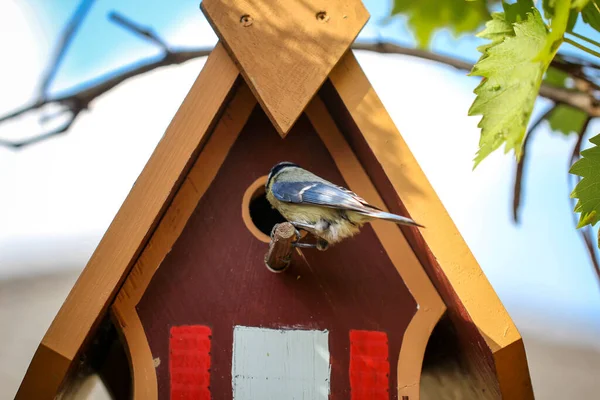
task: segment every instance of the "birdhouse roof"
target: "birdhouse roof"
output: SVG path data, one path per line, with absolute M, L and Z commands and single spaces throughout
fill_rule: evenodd
M 283 139 L 301 115 L 305 114 L 317 131 L 326 132 L 322 137 L 337 166 L 353 189 L 375 204 L 410 217 L 424 225 L 426 229 L 403 228 L 390 236 L 386 249 L 402 248 L 415 254 L 413 266 L 401 269 L 401 276 L 420 307 L 406 335 L 420 339 L 419 347 L 405 362 L 420 367 L 429 335 L 444 312 L 455 322 L 461 347 L 481 370 L 482 379 L 497 376 L 494 390 L 505 398 L 530 398 L 531 386 L 523 344 L 519 333 L 433 188 L 349 48 L 369 17 L 361 1 L 301 0 L 271 1 L 237 0 L 203 0 L 202 9 L 220 39 L 168 128 L 44 337 L 32 361 L 17 398 L 27 398 L 38 389 L 49 393 L 58 391 L 65 377 L 110 308 L 114 319 L 128 335 L 144 335 L 135 307 L 160 264 L 175 242 L 202 195 L 208 188 L 253 109 L 258 103 Z M 420 369 L 415 374 L 399 377 L 399 386 L 418 385 Z M 129 349 L 132 358 L 150 352 L 140 339 Z M 155 377 L 154 366 L 135 372 L 146 377 Z M 219 137 L 219 141 L 209 141 L 209 137 Z

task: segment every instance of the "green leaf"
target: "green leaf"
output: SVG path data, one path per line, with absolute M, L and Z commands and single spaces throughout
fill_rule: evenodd
M 516 2 L 511 4 L 503 2 L 503 7 L 506 21 L 510 23 L 521 22 L 527 19 L 527 14 L 531 12 L 531 10 L 535 8 L 535 6 L 532 0 L 520 0 Z
M 505 13 L 495 13 L 486 25 L 486 29 L 477 36 L 490 39 L 492 43 L 479 47 L 482 55 L 469 74 L 483 77 L 481 82 L 474 92 L 477 96 L 469 111 L 469 115 L 483 115 L 478 125 L 481 129 L 479 149 L 474 161 L 475 167 L 486 157 L 504 144 L 505 153 L 513 150 L 518 160 L 521 154 L 523 139 L 541 83 L 547 69 L 563 39 L 564 32 L 567 28 L 570 0 L 555 0 L 555 15 L 551 22 L 552 31 L 548 30 L 538 10 L 534 7 L 531 0 L 518 0 L 516 4 L 504 5 Z
M 589 224 L 593 226 L 597 223 L 600 217 L 600 134 L 590 139 L 594 146 L 581 152 L 582 158 L 572 165 L 569 172 L 582 178 L 576 186 L 571 194 L 571 198 L 578 198 L 574 211 L 580 213 L 580 219 L 577 227 L 580 228 Z
M 544 82 L 553 86 L 563 88 L 567 88 L 569 74 L 563 71 L 553 67 L 549 67 L 543 80 Z
M 572 31 L 577 21 L 578 15 L 581 10 L 589 0 L 571 0 L 571 8 L 569 12 L 568 18 L 567 31 Z M 548 19 L 552 19 L 555 14 L 555 5 L 558 0 L 543 0 L 542 4 L 544 12 L 544 16 Z
M 595 29 L 595 30 L 600 32 L 600 0 L 590 0 L 587 4 L 582 10 L 581 15 L 582 13 L 582 20 L 589 25 Z
M 483 115 L 479 125 L 481 132 L 478 152 L 475 160 L 475 167 L 486 157 L 505 143 L 505 153 L 513 149 L 519 158 L 526 129 L 541 82 L 548 64 L 551 59 L 549 53 L 546 58 L 538 59 L 538 55 L 545 49 L 549 33 L 537 9 L 530 7 L 525 20 L 511 24 L 506 19 L 508 13 L 495 13 L 485 29 L 478 36 L 492 40 L 491 44 L 480 48 L 483 54 L 470 73 L 484 78 L 474 92 L 477 96 L 469 111 L 469 115 Z M 510 18 L 518 19 L 518 13 L 513 13 Z
M 550 19 L 554 14 L 554 7 L 557 0 L 543 0 L 542 5 L 543 5 L 544 13 L 545 17 Z M 582 10 L 590 0 L 571 0 L 570 8 L 574 9 L 578 11 Z
M 571 3 L 571 8 L 577 9 L 578 10 L 582 10 L 587 4 L 590 0 L 572 0 Z
M 583 128 L 584 125 L 587 118 L 587 114 L 580 110 L 570 106 L 561 104 L 556 107 L 547 118 L 548 121 L 552 130 L 567 135 L 574 133 L 579 134 Z
M 466 1 L 462 0 L 394 0 L 394 4 L 391 15 L 405 14 L 408 18 L 408 24 L 415 35 L 419 47 L 427 47 L 434 32 L 440 29 L 447 28 L 455 35 L 459 35 L 463 33 L 473 32 L 485 23 L 489 18 L 489 14 L 485 0 Z

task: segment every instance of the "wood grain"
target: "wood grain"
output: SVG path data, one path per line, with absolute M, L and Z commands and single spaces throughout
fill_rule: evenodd
M 448 312 L 454 328 L 457 332 L 458 341 L 461 349 L 453 354 L 459 357 L 456 361 L 466 364 L 471 370 L 468 385 L 477 388 L 480 394 L 486 393 L 500 397 L 500 391 L 494 365 L 493 356 L 484 339 L 469 316 L 457 295 L 440 268 L 431 252 L 420 235 L 416 234 L 410 229 L 401 228 L 405 236 L 448 307 Z M 320 93 L 327 101 L 327 106 L 354 151 L 372 180 L 377 186 L 384 201 L 392 212 L 403 215 L 409 215 L 400 198 L 362 134 L 331 83 L 326 81 Z M 438 357 L 439 349 L 431 348 L 431 338 L 426 353 L 425 360 Z M 451 336 L 444 336 L 443 342 L 448 346 L 456 343 Z M 414 189 L 410 176 L 404 176 L 407 186 Z M 429 389 L 422 386 L 420 394 L 425 395 L 424 390 Z M 436 330 L 441 327 L 439 323 Z
M 41 399 L 53 399 L 58 390 L 59 386 L 63 381 L 67 375 L 72 361 L 53 349 L 48 347 L 44 343 L 40 343 L 34 355 L 29 367 L 26 375 L 15 397 L 16 400 Z
M 265 175 L 260 177 L 251 185 L 247 189 L 243 197 L 241 207 L 242 217 L 247 228 L 256 238 L 265 243 L 270 243 L 271 241 L 270 237 L 266 234 L 259 230 L 252 220 L 250 213 L 250 202 L 260 195 L 265 195 L 265 186 L 267 181 L 268 175 Z
M 274 272 L 282 272 L 289 266 L 294 248 L 293 244 L 298 238 L 294 226 L 288 222 L 275 225 L 268 250 L 265 256 L 265 263 L 268 269 Z
M 513 399 L 532 399 L 533 395 L 523 343 L 518 331 L 438 197 L 369 82 L 353 54 L 350 50 L 330 73 L 331 90 L 325 96 L 329 110 L 340 117 L 335 122 L 348 121 L 347 126 L 343 130 L 356 153 L 381 192 L 390 210 L 410 216 L 428 228 L 417 232 L 411 229 L 401 228 L 446 303 L 474 373 L 489 385 L 485 390 L 498 390 L 498 396 Z M 334 111 L 334 96 L 339 96 L 343 110 Z M 323 91 L 328 92 L 325 84 Z
M 268 245 L 255 237 L 247 228 L 240 211 L 244 195 L 249 187 L 279 161 L 289 160 L 300 164 L 329 180 L 342 185 L 346 184 L 330 154 L 306 117 L 302 116 L 283 141 L 261 108 L 257 107 L 234 144 L 213 181 L 198 203 L 180 236 L 160 265 L 136 308 L 148 341 L 153 358 L 160 358 L 162 364 L 156 369 L 159 399 L 168 399 L 169 392 L 168 356 L 169 326 L 202 325 L 211 327 L 211 392 L 214 398 L 232 399 L 232 359 L 233 329 L 235 325 L 276 329 L 292 329 L 329 330 L 331 362 L 331 400 L 349 399 L 349 330 L 354 329 L 386 332 L 389 338 L 390 372 L 389 384 L 391 399 L 397 399 L 398 359 L 405 330 L 416 311 L 416 303 L 384 248 L 370 225 L 365 226 L 358 236 L 322 251 L 303 250 L 301 255 L 296 252 L 290 266 L 284 273 L 273 274 L 264 267 L 264 256 Z M 407 254 L 400 262 L 411 259 Z
M 408 396 L 413 399 L 418 400 L 421 369 L 426 346 L 431 332 L 447 308 L 397 225 L 384 221 L 375 221 L 370 224 L 419 306 L 406 331 L 398 361 L 398 396 Z M 315 97 L 307 107 L 306 114 L 322 139 L 351 190 L 357 193 L 371 204 L 387 211 L 386 205 L 330 115 L 321 98 Z
M 369 18 L 369 14 L 360 0 L 333 1 L 327 0 L 281 0 L 265 1 L 243 0 L 203 0 L 201 8 L 215 31 L 239 66 L 246 81 L 279 133 L 285 136 L 332 69 L 352 43 Z
M 112 313 L 127 346 L 131 362 L 134 387 L 134 399 L 157 399 L 156 373 L 153 359 L 145 333 L 135 308 L 160 264 L 183 230 L 187 221 L 199 200 L 210 185 L 228 152 L 257 103 L 247 86 L 242 84 L 225 110 L 201 152 L 165 214 L 136 263 L 112 306 Z M 166 359 L 160 362 L 168 364 Z
M 56 353 L 69 362 L 49 362 L 42 364 L 35 361 L 41 359 L 36 355 L 25 376 L 16 399 L 32 399 L 27 394 L 34 389 L 37 399 L 51 399 L 56 394 L 68 370 L 104 315 L 126 276 L 189 168 L 206 134 L 212 126 L 239 75 L 238 69 L 220 44 L 214 49 L 201 72 L 135 184 L 48 330 L 38 350 Z

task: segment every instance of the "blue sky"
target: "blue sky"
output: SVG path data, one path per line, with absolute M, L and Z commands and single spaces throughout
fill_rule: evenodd
M 160 54 L 159 49 L 126 31 L 108 20 L 107 16 L 112 11 L 117 11 L 125 16 L 129 16 L 142 25 L 151 26 L 174 47 L 210 45 L 216 43 L 216 38 L 195 2 L 188 0 L 176 0 L 168 2 L 154 0 L 148 1 L 132 0 L 125 2 L 105 0 L 96 0 L 64 60 L 53 89 L 60 90 L 71 87 L 82 80 L 97 76 L 108 70 L 134 62 L 143 57 L 150 57 Z M 363 40 L 390 39 L 406 45 L 414 45 L 415 41 L 403 20 L 399 18 L 384 25 L 383 20 L 389 15 L 391 4 L 384 0 L 364 1 L 371 15 L 371 19 L 358 38 Z M 40 0 L 30 1 L 32 13 L 51 45 L 80 0 L 62 0 L 58 8 L 55 3 Z M 475 61 L 478 57 L 472 38 L 468 37 L 457 40 L 448 32 L 443 31 L 436 34 L 431 48 L 453 54 L 459 54 L 463 57 Z M 187 34 L 174 34 L 182 24 L 183 20 L 187 26 L 197 26 Z
M 574 230 L 569 210 L 566 166 L 573 139 L 550 133 L 544 125 L 532 151 L 526 182 L 522 226 L 516 227 L 510 223 L 510 196 L 513 168 L 511 158 L 497 154 L 479 168 L 499 180 L 477 188 L 481 204 L 474 204 L 472 217 L 452 198 L 451 187 L 441 180 L 435 182 L 436 170 L 444 169 L 427 158 L 432 151 L 414 145 L 417 158 L 424 160 L 423 169 L 432 175 L 432 181 L 452 215 L 488 277 L 509 309 L 518 312 L 521 305 L 526 304 L 528 309 L 544 312 L 559 311 L 564 315 L 593 322 L 600 333 L 600 291 L 582 244 Z M 188 47 L 214 44 L 216 37 L 209 28 L 195 0 L 173 0 L 168 2 L 156 0 L 133 0 L 126 2 L 97 0 L 90 12 L 63 63 L 51 90 L 61 91 L 110 70 L 147 57 L 159 55 L 159 49 L 108 21 L 107 16 L 113 9 L 144 25 L 151 26 L 174 47 Z M 53 45 L 60 31 L 80 0 L 63 0 L 56 2 L 30 0 L 25 7 L 33 29 L 45 38 L 45 47 Z M 390 3 L 379 1 L 364 1 L 371 14 L 370 22 L 360 35 L 360 39 L 391 39 L 406 45 L 414 45 L 414 40 L 401 19 L 383 27 L 379 24 L 389 11 Z M 435 72 L 443 75 L 446 85 L 441 89 L 435 86 L 424 88 L 436 96 L 442 96 L 452 102 L 453 96 L 469 99 L 478 79 L 465 77 L 464 73 L 441 67 Z M 474 61 L 478 58 L 474 38 L 454 39 L 450 33 L 443 31 L 436 34 L 433 44 L 435 50 Z M 443 115 L 443 103 L 435 110 L 416 108 L 411 110 L 424 120 L 433 112 Z M 460 135 L 460 127 L 447 126 L 448 135 Z M 393 79 L 405 71 L 389 71 L 384 79 Z M 542 100 L 536 106 L 536 114 L 541 113 L 548 104 Z M 461 161 L 470 162 L 475 149 L 461 156 Z M 395 113 L 393 99 L 385 103 L 391 114 Z M 591 33 L 584 24 L 576 29 L 585 35 Z M 447 147 L 447 152 L 465 153 L 460 149 Z M 597 121 L 590 129 L 600 131 L 600 125 Z M 373 76 L 374 86 L 378 78 Z
M 123 2 L 112 0 L 96 0 L 64 60 L 53 89 L 58 90 L 68 88 L 86 79 L 97 76 L 108 70 L 134 62 L 143 57 L 157 56 L 161 52 L 153 45 L 139 38 L 108 20 L 108 14 L 112 11 L 116 11 L 135 20 L 142 25 L 151 26 L 174 47 L 209 45 L 215 43 L 216 39 L 200 10 L 195 0 L 173 0 L 168 2 L 157 0 L 142 1 L 134 0 Z M 396 18 L 389 23 L 384 23 L 391 9 L 391 2 L 384 0 L 366 0 L 364 2 L 371 15 L 370 21 L 360 34 L 359 39 L 368 40 L 389 39 L 405 45 L 414 45 L 415 41 L 403 18 Z M 30 10 L 29 14 L 48 41 L 49 46 L 55 43 L 55 39 L 81 0 L 62 0 L 58 2 L 50 2 L 42 0 L 32 0 L 25 6 Z M 479 56 L 476 47 L 482 41 L 471 36 L 455 38 L 447 29 L 435 33 L 431 48 L 435 51 L 457 56 L 475 62 Z M 580 20 L 576 29 L 579 33 L 592 36 L 598 34 Z M 588 54 L 571 47 L 565 51 L 588 58 Z M 182 25 L 196 28 L 182 33 L 179 29 Z

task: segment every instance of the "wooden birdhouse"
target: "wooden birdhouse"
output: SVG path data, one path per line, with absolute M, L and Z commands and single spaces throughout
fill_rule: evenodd
M 94 364 L 108 376 L 123 367 L 127 388 L 115 389 L 117 394 L 131 392 L 134 399 L 399 399 L 533 399 L 523 342 L 517 330 L 349 48 L 370 17 L 360 0 L 204 0 L 201 7 L 220 39 L 150 159 L 39 346 L 16 397 L 20 399 L 48 399 L 65 392 L 83 364 Z M 367 224 L 357 236 L 323 250 L 295 249 L 285 271 L 276 274 L 264 265 L 273 227 L 284 220 L 265 200 L 265 181 L 271 167 L 281 161 L 292 161 L 338 185 L 347 187 L 377 207 L 412 218 L 425 226 L 425 230 L 382 222 Z M 98 345 L 112 328 L 128 358 L 111 357 L 111 348 Z

